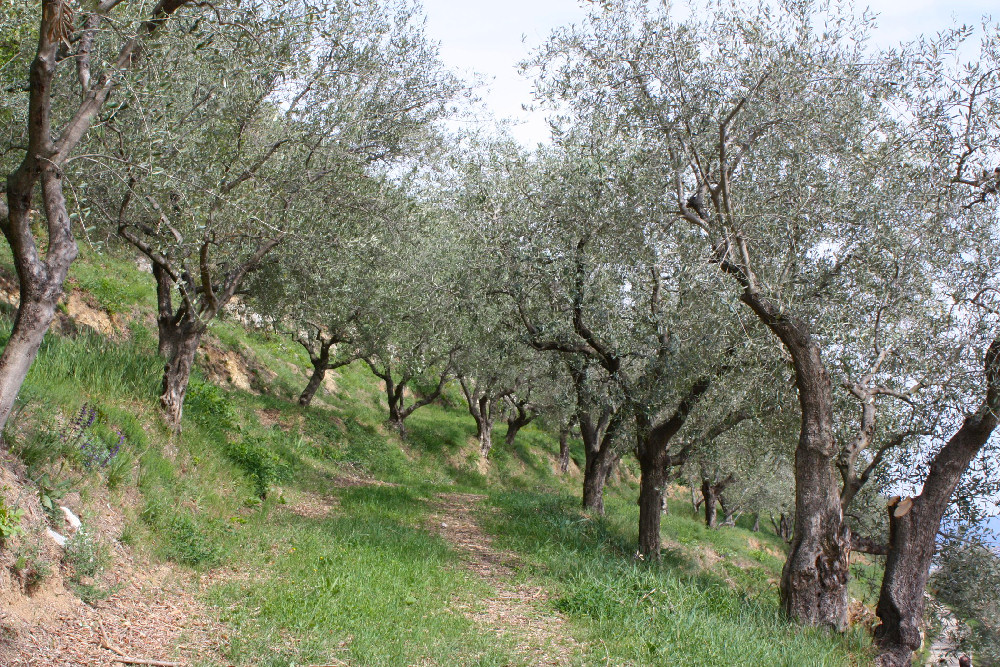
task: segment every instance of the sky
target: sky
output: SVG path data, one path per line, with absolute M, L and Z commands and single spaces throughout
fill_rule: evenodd
M 487 87 L 478 91 L 485 104 L 497 117 L 516 119 L 520 122 L 511 131 L 522 144 L 529 146 L 546 139 L 548 131 L 543 114 L 522 111 L 522 105 L 531 104 L 531 82 L 518 75 L 516 64 L 545 40 L 553 28 L 582 20 L 591 4 L 580 0 L 507 0 L 503 2 L 475 0 L 423 0 L 429 35 L 441 43 L 441 55 L 446 64 L 471 78 L 472 73 L 480 74 Z M 932 34 L 954 22 L 976 24 L 992 10 L 995 18 L 1000 19 L 1000 10 L 995 0 L 872 0 L 868 5 L 879 17 L 875 38 L 880 44 L 891 45 L 925 33 Z M 856 7 L 864 8 L 864 0 L 856 0 Z

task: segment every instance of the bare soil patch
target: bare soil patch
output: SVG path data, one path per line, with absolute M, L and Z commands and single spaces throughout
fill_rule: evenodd
M 226 635 L 185 586 L 163 575 L 162 570 L 149 579 L 133 581 L 107 599 L 91 605 L 85 604 L 66 591 L 46 591 L 33 598 L 33 618 L 29 620 L 0 610 L 0 664 L 11 667 L 53 667 L 122 665 L 114 659 L 124 657 L 170 661 L 188 664 L 195 660 L 213 659 L 223 662 L 220 650 Z
M 519 564 L 516 554 L 494 548 L 489 537 L 482 530 L 475 518 L 475 507 L 485 496 L 470 494 L 442 494 L 437 497 L 431 517 L 433 530 L 449 542 L 463 555 L 467 569 L 492 586 L 495 591 L 490 597 L 470 603 L 458 602 L 455 607 L 482 628 L 514 642 L 518 651 L 536 665 L 570 665 L 579 645 L 566 631 L 564 618 L 547 607 L 548 593 L 541 587 L 512 583 L 508 580 L 516 574 Z

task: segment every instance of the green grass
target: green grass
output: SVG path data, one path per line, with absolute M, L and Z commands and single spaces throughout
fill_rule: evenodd
M 212 591 L 209 599 L 223 611 L 222 619 L 235 630 L 226 655 L 238 665 L 322 664 L 338 659 L 359 665 L 454 664 L 490 666 L 525 664 L 517 659 L 508 643 L 476 630 L 468 619 L 454 610 L 455 602 L 488 593 L 485 586 L 472 580 L 461 570 L 449 545 L 423 529 L 424 500 L 400 487 L 359 487 L 335 491 L 341 507 L 334 517 L 305 520 L 279 505 L 259 513 L 242 526 L 232 549 L 240 554 L 234 563 L 259 573 L 248 580 L 222 584 Z
M 663 519 L 664 557 L 660 564 L 635 561 L 636 489 L 628 483 L 608 490 L 606 518 L 593 518 L 578 511 L 578 486 L 553 474 L 558 439 L 535 423 L 520 432 L 512 447 L 504 443 L 505 426 L 497 424 L 488 469 L 480 469 L 474 426 L 454 385 L 445 391 L 446 400 L 413 413 L 404 438 L 386 424 L 385 399 L 377 381 L 360 362 L 330 373 L 332 389 L 323 388 L 309 408 L 294 403 L 307 378 L 308 361 L 301 347 L 275 334 L 245 330 L 234 317 L 213 322 L 208 343 L 249 357 L 253 393 L 215 386 L 196 368 L 186 404 L 181 438 L 166 431 L 156 407 L 163 362 L 156 356 L 156 338 L 137 309 L 152 307 L 152 279 L 128 260 L 89 252 L 73 268 L 74 283 L 110 312 L 137 314 L 126 340 L 112 343 L 96 334 L 47 335 L 21 393 L 22 406 L 6 435 L 48 492 L 60 497 L 77 491 L 98 510 L 111 502 L 123 509 L 125 527 L 120 539 L 147 559 L 171 561 L 183 570 L 237 572 L 203 594 L 227 630 L 226 664 L 282 666 L 347 662 L 353 665 L 528 665 L 508 640 L 477 626 L 457 609 L 491 593 L 483 581 L 467 573 L 456 550 L 427 529 L 431 500 L 440 491 L 488 493 L 480 518 L 499 548 L 513 551 L 524 565 L 515 578 L 549 590 L 548 609 L 566 615 L 564 631 L 580 641 L 579 663 L 591 665 L 837 665 L 867 663 L 866 640 L 858 634 L 837 637 L 792 626 L 779 616 L 775 581 L 781 568 L 783 543 L 769 532 L 752 533 L 742 528 L 706 529 L 687 504 L 674 502 Z M 96 430 L 104 439 L 120 430 L 127 442 L 114 469 L 87 471 L 60 440 L 60 428 L 86 401 L 99 409 Z M 291 509 L 318 496 L 335 507 L 328 515 L 305 519 Z M 343 476 L 376 478 L 391 485 L 343 487 Z M 572 442 L 574 460 L 582 462 L 581 442 Z M 0 345 L 11 323 L 0 322 Z
M 779 611 L 776 589 L 770 581 L 781 560 L 748 546 L 748 537 L 768 542 L 770 538 L 738 529 L 706 530 L 683 504 L 675 503 L 663 526 L 664 539 L 683 545 L 665 550 L 661 564 L 640 562 L 633 558 L 637 514 L 631 488 L 628 493 L 609 493 L 607 518 L 590 517 L 577 509 L 577 498 L 565 494 L 494 491 L 490 503 L 501 512 L 483 514 L 499 545 L 525 555 L 531 565 L 527 574 L 557 592 L 553 605 L 582 630 L 585 641 L 601 650 L 590 650 L 585 664 L 644 665 L 843 665 L 856 663 L 868 640 L 854 633 L 842 638 L 820 631 L 800 629 L 784 620 Z M 709 545 L 722 559 L 710 570 L 698 566 L 696 554 Z

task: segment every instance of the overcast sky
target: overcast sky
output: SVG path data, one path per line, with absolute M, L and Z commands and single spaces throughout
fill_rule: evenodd
M 531 82 L 518 76 L 516 64 L 544 41 L 553 28 L 582 20 L 589 4 L 580 0 L 507 0 L 503 2 L 467 0 L 423 0 L 430 36 L 441 42 L 441 54 L 446 63 L 466 74 L 474 72 L 482 75 L 488 87 L 479 92 L 485 103 L 497 117 L 522 120 L 513 133 L 523 144 L 530 145 L 547 137 L 547 130 L 543 115 L 522 112 L 522 105 L 531 103 Z M 882 44 L 893 44 L 915 37 L 922 33 L 934 33 L 953 22 L 977 24 L 981 17 L 997 7 L 996 0 L 874 0 L 867 5 L 879 15 L 879 28 L 875 38 Z M 857 1 L 857 7 L 865 7 L 864 1 Z

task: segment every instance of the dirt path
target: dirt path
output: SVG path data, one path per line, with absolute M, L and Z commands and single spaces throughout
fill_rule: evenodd
M 476 521 L 474 513 L 478 504 L 485 496 L 469 494 L 440 494 L 433 505 L 431 517 L 434 530 L 455 547 L 464 557 L 467 569 L 490 585 L 496 593 L 472 604 L 460 603 L 455 606 L 483 629 L 513 641 L 518 651 L 536 665 L 570 665 L 579 645 L 566 631 L 564 619 L 553 611 L 544 608 L 549 595 L 540 587 L 512 584 L 509 580 L 513 578 L 519 566 L 516 554 L 495 549 Z

